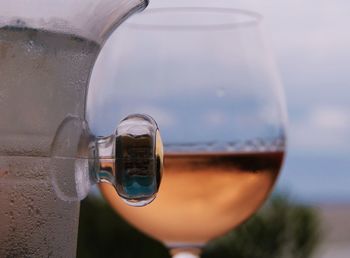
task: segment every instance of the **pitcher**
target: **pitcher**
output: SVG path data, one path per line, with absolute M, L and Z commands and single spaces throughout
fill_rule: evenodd
M 82 123 L 71 123 L 66 128 L 64 122 L 71 118 L 75 121 L 84 121 L 87 88 L 91 71 L 101 47 L 111 32 L 125 19 L 131 14 L 144 9 L 149 4 L 147 0 L 18 0 L 8 1 L 0 0 L 0 257 L 74 257 L 76 252 L 77 233 L 79 212 L 79 199 L 61 198 L 52 183 L 52 175 L 58 175 L 62 172 L 73 174 L 76 167 L 75 157 L 69 155 L 70 150 L 77 148 L 78 141 L 73 137 L 82 127 Z M 65 146 L 67 157 L 60 159 L 51 158 L 57 146 Z M 59 187 L 66 189 L 76 189 L 76 182 L 63 177 Z M 60 128 L 65 130 L 62 138 L 58 136 Z

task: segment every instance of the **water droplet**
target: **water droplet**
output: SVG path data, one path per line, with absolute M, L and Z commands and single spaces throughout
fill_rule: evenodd
M 26 45 L 26 48 L 27 52 L 31 52 L 35 46 L 35 44 L 33 40 L 29 40 Z

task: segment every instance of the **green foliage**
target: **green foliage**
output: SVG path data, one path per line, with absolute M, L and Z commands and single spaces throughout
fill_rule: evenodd
M 285 195 L 274 195 L 261 211 L 235 230 L 230 232 L 226 235 L 211 242 L 205 247 L 202 258 L 307 258 L 311 256 L 320 240 L 318 215 L 312 208 L 291 203 Z M 160 258 L 169 258 L 168 252 L 160 243 L 139 232 L 125 222 L 101 200 L 90 197 L 83 201 L 81 207 L 78 247 L 78 258 L 112 257 L 127 258 L 141 258 L 145 257 Z
M 285 195 L 274 195 L 269 201 L 265 207 L 241 226 L 222 237 L 213 241 L 206 246 L 202 258 L 208 258 L 212 257 L 219 258 L 225 258 L 229 257 L 240 258 L 306 258 L 310 257 L 320 241 L 320 223 L 316 212 L 312 208 L 291 203 Z
M 81 202 L 81 206 L 78 239 L 78 245 L 77 258 L 143 258 L 145 257 L 160 258 L 170 257 L 166 248 L 161 244 L 144 235 L 128 224 L 119 216 L 103 201 L 97 198 L 89 197 Z

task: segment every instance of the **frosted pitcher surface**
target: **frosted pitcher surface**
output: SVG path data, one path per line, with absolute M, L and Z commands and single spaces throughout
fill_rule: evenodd
M 90 73 L 101 47 L 111 32 L 131 14 L 144 9 L 148 5 L 148 0 L 16 0 L 8 1 L 0 0 L 0 257 L 75 257 L 79 211 L 79 198 L 60 198 L 52 183 L 52 174 L 69 173 L 74 175 L 77 164 L 76 155 L 69 155 L 70 150 L 75 150 L 81 142 L 69 140 L 82 128 L 80 123 L 71 123 L 64 138 L 55 137 L 59 128 L 68 117 L 72 117 L 78 121 L 85 121 L 85 104 Z M 85 180 L 83 175 L 72 180 L 62 180 L 63 191 L 83 191 L 77 185 Z M 65 146 L 67 155 L 61 159 L 52 159 L 54 144 Z

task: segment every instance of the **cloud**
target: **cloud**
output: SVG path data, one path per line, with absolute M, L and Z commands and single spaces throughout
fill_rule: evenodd
M 350 121 L 348 113 L 343 109 L 331 107 L 323 107 L 316 109 L 314 109 L 310 116 L 310 123 L 320 128 L 322 128 L 326 130 L 339 131 L 345 131 L 349 129 L 350 125 Z
M 290 126 L 290 147 L 299 151 L 304 152 L 336 153 L 341 152 L 345 150 L 349 151 L 350 133 L 350 120 L 348 115 L 350 110 L 346 108 L 331 106 L 319 106 L 310 110 L 300 119 L 296 121 L 291 121 Z
M 210 110 L 204 114 L 203 115 L 204 124 L 207 124 L 211 126 L 218 127 L 225 126 L 230 119 L 230 117 L 221 110 Z

